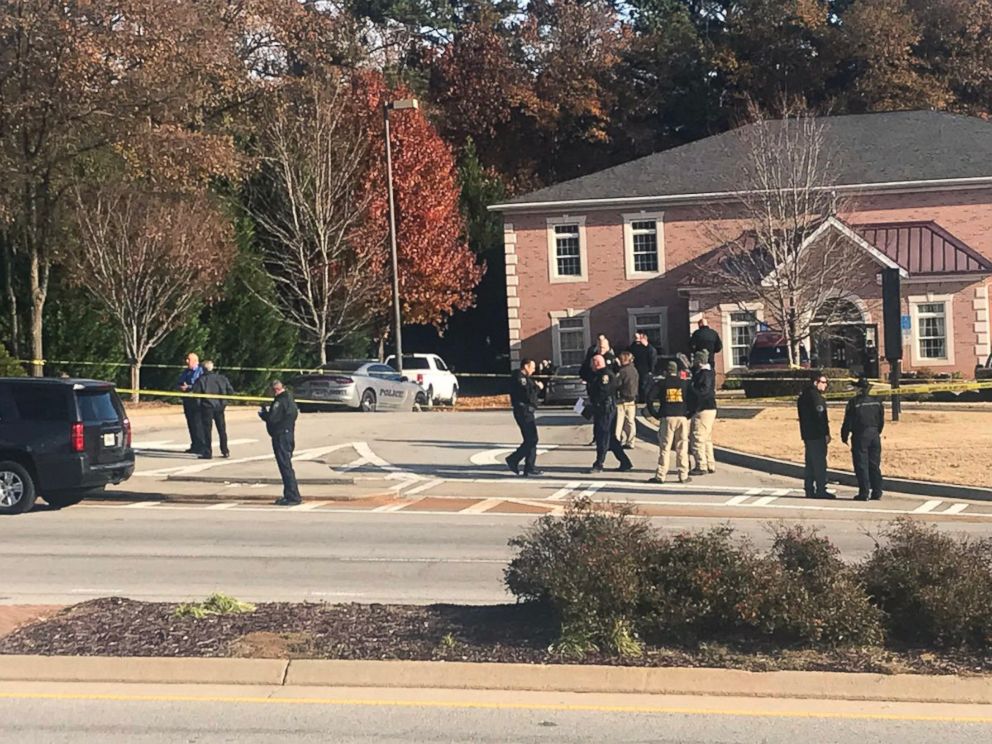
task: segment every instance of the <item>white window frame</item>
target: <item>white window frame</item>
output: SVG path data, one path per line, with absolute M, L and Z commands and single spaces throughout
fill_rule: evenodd
M 732 350 L 732 333 L 731 314 L 739 312 L 752 312 L 758 322 L 764 322 L 763 304 L 759 302 L 753 302 L 742 304 L 719 304 L 721 316 L 723 350 L 721 354 L 724 373 L 729 373 L 736 369 L 742 369 L 747 366 L 734 365 Z
M 556 366 L 562 365 L 562 355 L 560 329 L 560 320 L 579 318 L 583 320 L 583 348 L 588 349 L 591 344 L 590 327 L 590 315 L 588 310 L 567 309 L 563 311 L 553 311 L 548 314 L 551 320 L 552 360 Z
M 913 367 L 942 366 L 955 365 L 953 306 L 954 296 L 948 294 L 938 295 L 929 293 L 925 295 L 911 296 L 907 298 L 909 305 L 911 320 L 911 359 Z M 946 341 L 945 346 L 946 355 L 942 358 L 924 358 L 921 353 L 920 340 L 919 305 L 938 303 L 944 303 Z
M 548 260 L 549 280 L 551 284 L 588 282 L 588 261 L 585 216 L 578 216 L 563 215 L 559 217 L 549 217 L 546 222 L 547 226 Z M 579 244 L 580 275 L 558 275 L 557 244 L 555 226 L 574 225 L 578 226 Z
M 663 275 L 666 270 L 663 212 L 623 213 L 623 226 L 625 261 L 625 277 L 629 280 L 647 278 Z M 633 222 L 651 222 L 654 221 L 657 251 L 658 271 L 635 271 L 634 250 L 634 237 Z
M 667 354 L 670 347 L 669 341 L 668 322 L 668 306 L 643 306 L 645 307 L 627 308 L 628 324 L 628 338 L 632 341 L 634 337 L 636 326 L 635 320 L 636 316 L 645 315 L 656 315 L 659 317 L 662 347 L 659 351 L 660 354 Z

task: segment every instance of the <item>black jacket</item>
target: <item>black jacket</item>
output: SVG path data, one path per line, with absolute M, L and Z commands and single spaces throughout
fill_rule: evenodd
M 268 434 L 273 437 L 283 433 L 294 434 L 295 426 L 299 411 L 291 393 L 287 390 L 284 391 L 275 397 L 271 405 L 260 412 L 260 417 L 265 421 Z
M 539 405 L 539 390 L 533 378 L 518 369 L 512 373 L 510 388 L 510 399 L 514 412 L 533 413 Z
M 200 394 L 231 395 L 235 394 L 233 387 L 225 375 L 215 372 L 205 372 L 196 382 L 193 386 L 191 392 Z M 229 401 L 220 398 L 210 399 L 202 398 L 196 399 L 201 409 L 223 410 Z
M 882 400 L 877 397 L 870 396 L 862 392 L 847 402 L 841 433 L 842 441 L 846 442 L 848 437 L 852 434 L 857 437 L 870 430 L 880 433 L 884 427 L 884 405 Z
M 630 351 L 634 358 L 633 364 L 641 377 L 653 374 L 657 359 L 657 351 L 651 344 L 643 345 L 639 343 L 635 343 L 630 346 Z
M 717 409 L 715 384 L 715 373 L 712 368 L 700 368 L 693 371 L 688 391 L 688 414 L 692 415 L 701 411 Z
M 616 407 L 617 392 L 619 388 L 619 381 L 616 374 L 610 368 L 604 368 L 597 371 L 592 372 L 592 379 L 587 382 L 587 390 L 591 406 L 596 413 L 600 414 L 608 412 Z
M 618 393 L 618 400 L 623 403 L 636 402 L 639 391 L 639 374 L 636 368 L 631 363 L 621 367 L 617 375 L 619 388 Z
M 579 377 L 588 384 L 594 377 L 594 373 L 591 367 L 591 359 L 599 353 L 598 346 L 594 345 L 587 350 L 585 359 L 580 369 Z M 619 363 L 612 348 L 602 354 L 607 368 L 616 373 L 619 369 Z
M 825 439 L 830 435 L 828 414 L 826 401 L 821 393 L 811 385 L 800 394 L 797 400 L 797 407 L 800 426 L 801 437 L 803 441 L 811 441 Z
M 709 361 L 712 365 L 713 357 L 722 351 L 722 342 L 717 332 L 711 328 L 705 327 L 696 329 L 690 339 L 690 351 L 693 353 L 700 350 L 705 350 L 709 352 Z
M 688 395 L 689 381 L 676 376 L 667 376 L 660 381 L 657 388 L 659 395 L 659 414 L 660 418 L 683 417 L 688 417 Z

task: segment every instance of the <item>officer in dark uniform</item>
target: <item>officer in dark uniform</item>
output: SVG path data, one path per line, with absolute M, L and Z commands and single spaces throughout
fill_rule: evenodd
M 852 454 L 853 464 L 858 483 L 859 492 L 855 499 L 862 501 L 882 499 L 882 479 L 880 467 L 881 451 L 880 435 L 884 427 L 884 406 L 881 399 L 869 395 L 870 384 L 867 378 L 862 377 L 856 382 L 857 394 L 847 404 L 841 432 L 842 443 L 847 444 L 848 438 L 852 436 Z
M 511 380 L 510 397 L 514 418 L 520 430 L 523 441 L 516 451 L 507 456 L 505 460 L 509 468 L 516 474 L 520 474 L 519 468 L 520 462 L 524 461 L 523 475 L 532 477 L 543 475 L 535 468 L 539 437 L 535 417 L 535 413 L 539 403 L 539 391 L 544 385 L 532 378 L 537 364 L 531 359 L 523 359 L 520 368 L 513 373 Z
M 831 440 L 827 406 L 823 393 L 827 390 L 828 378 L 819 372 L 811 374 L 810 384 L 800 395 L 797 400 L 797 408 L 801 437 L 804 443 L 805 454 L 804 483 L 806 497 L 816 499 L 834 499 L 836 494 L 827 490 L 827 449 Z
M 271 438 L 274 453 L 283 483 L 283 497 L 275 502 L 276 505 L 285 506 L 300 504 L 301 498 L 292 463 L 292 457 L 295 446 L 295 425 L 299 412 L 292 395 L 279 380 L 272 380 L 271 389 L 274 396 L 273 402 L 268 406 L 262 406 L 258 416 L 265 422 L 267 431 Z
M 602 473 L 607 450 L 620 461 L 619 472 L 626 472 L 633 469 L 633 465 L 617 439 L 616 432 L 618 378 L 612 369 L 608 368 L 602 355 L 597 354 L 592 357 L 590 364 L 592 375 L 586 386 L 593 414 L 594 439 L 596 444 L 596 459 L 589 473 Z

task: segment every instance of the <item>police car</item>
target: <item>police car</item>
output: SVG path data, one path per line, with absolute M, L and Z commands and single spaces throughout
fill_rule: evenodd
M 289 381 L 301 411 L 305 412 L 346 408 L 365 412 L 386 411 L 413 411 L 428 404 L 427 392 L 419 385 L 398 374 L 392 367 L 375 360 L 339 360 L 325 365 L 319 373 L 302 376 Z

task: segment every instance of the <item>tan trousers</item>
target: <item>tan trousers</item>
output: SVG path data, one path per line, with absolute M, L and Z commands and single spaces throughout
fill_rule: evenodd
M 617 410 L 617 415 L 616 436 L 621 445 L 633 445 L 636 439 L 636 410 L 637 406 L 636 402 L 624 402 L 618 403 Z
M 676 455 L 676 466 L 679 478 L 684 480 L 688 475 L 689 467 L 688 446 L 689 420 L 683 416 L 661 418 L 659 425 L 659 457 L 656 477 L 664 480 L 669 470 L 670 452 L 673 448 Z
M 718 411 L 714 410 L 698 411 L 692 418 L 690 430 L 690 449 L 695 462 L 695 467 L 710 472 L 714 472 L 716 466 L 712 441 L 712 428 Z

